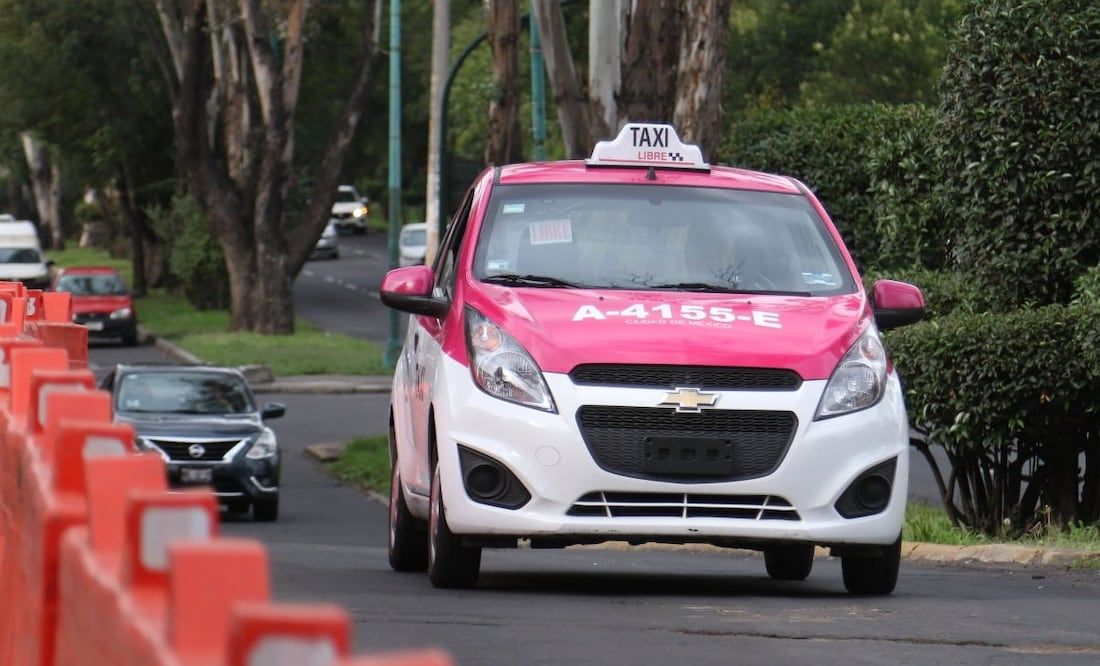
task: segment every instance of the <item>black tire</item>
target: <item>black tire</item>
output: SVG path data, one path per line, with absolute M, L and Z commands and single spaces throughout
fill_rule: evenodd
M 763 551 L 767 573 L 772 579 L 787 581 L 801 581 L 806 579 L 812 570 L 814 553 L 814 545 L 787 545 L 767 548 Z
M 131 329 L 124 334 L 122 338 L 122 343 L 124 346 L 131 347 L 138 345 L 138 338 L 137 334 L 136 329 Z
M 388 555 L 391 569 L 401 572 L 422 572 L 428 569 L 428 535 L 424 525 L 410 513 L 401 488 L 399 469 L 395 458 L 391 475 L 391 485 L 389 511 L 389 524 Z
M 277 496 L 273 498 L 258 499 L 253 501 L 252 512 L 253 510 L 253 519 L 258 522 L 272 522 L 277 520 L 279 511 L 279 498 Z
M 367 233 L 367 228 L 364 224 L 364 226 L 359 226 L 355 227 L 354 234 L 359 235 L 365 236 Z
M 429 578 L 433 586 L 439 588 L 471 588 L 477 583 L 481 557 L 481 548 L 462 545 L 461 538 L 451 532 L 446 521 L 446 514 L 440 487 L 440 472 L 438 462 L 434 468 L 431 492 L 431 506 L 429 526 L 428 571 Z
M 251 507 L 249 500 L 229 500 L 226 505 L 226 509 L 229 514 L 240 515 L 247 513 Z
M 875 555 L 842 555 L 842 568 L 844 584 L 849 593 L 859 595 L 889 595 L 895 588 L 900 567 L 901 539 L 900 535 L 893 544 L 883 547 L 882 552 Z

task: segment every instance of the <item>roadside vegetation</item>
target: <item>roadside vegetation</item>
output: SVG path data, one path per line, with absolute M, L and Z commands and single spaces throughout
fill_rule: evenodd
M 385 375 L 389 373 L 382 363 L 382 349 L 372 342 L 323 331 L 304 321 L 298 321 L 293 336 L 266 336 L 255 333 L 231 331 L 229 312 L 223 309 L 198 310 L 182 296 L 174 295 L 158 288 L 135 302 L 140 324 L 157 336 L 172 341 L 203 360 L 214 364 L 235 366 L 261 364 L 268 366 L 278 376 L 313 374 Z M 79 265 L 107 265 L 119 269 L 128 283 L 130 278 L 129 261 L 110 258 L 106 251 L 83 248 L 50 252 L 49 256 L 60 267 Z
M 337 476 L 348 483 L 366 489 L 370 489 L 387 496 L 390 489 L 390 466 L 388 448 L 388 437 L 384 435 L 358 437 L 348 442 L 337 460 L 328 464 L 328 469 Z

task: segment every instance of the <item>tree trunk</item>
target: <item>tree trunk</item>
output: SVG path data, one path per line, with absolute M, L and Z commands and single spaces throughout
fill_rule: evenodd
M 440 164 L 442 119 L 442 87 L 447 77 L 450 46 L 450 0 L 434 0 L 430 89 L 430 105 L 427 176 L 426 181 L 426 220 L 427 225 L 425 263 L 430 266 L 434 260 L 439 242 L 440 221 L 447 204 L 440 201 L 441 190 L 440 183 L 442 164 Z
M 145 232 L 145 224 L 144 215 L 137 203 L 132 184 L 130 169 L 123 164 L 120 201 L 127 220 L 131 243 L 132 281 L 131 288 L 134 296 L 144 296 L 147 291 L 144 246 Z
M 620 116 L 629 121 L 672 122 L 677 91 L 677 69 L 684 19 L 684 11 L 681 0 L 636 0 L 633 11 L 628 19 L 622 65 L 621 87 L 619 101 Z
M 685 0 L 685 23 L 681 34 L 680 57 L 677 69 L 677 91 L 673 122 L 682 140 L 699 145 L 706 160 L 715 161 L 722 133 L 721 128 L 722 111 L 721 106 L 729 29 L 730 0 Z
M 601 118 L 610 134 L 614 134 L 619 126 L 618 105 L 616 99 L 619 93 L 621 73 L 623 33 L 625 29 L 626 7 L 624 0 L 603 0 L 590 3 L 589 42 L 589 80 L 588 93 L 594 114 Z
M 559 0 L 533 0 L 548 77 L 552 90 L 567 158 L 581 158 L 590 154 L 596 138 L 608 135 L 607 127 L 602 126 L 602 119 L 597 117 L 586 95 L 582 93 L 573 59 L 569 47 L 562 11 Z
M 48 248 L 60 250 L 64 248 L 64 239 L 60 215 L 60 173 L 56 163 L 52 165 L 46 146 L 37 140 L 28 132 L 22 132 L 20 135 L 26 159 L 37 211 L 37 222 L 45 244 Z
M 488 41 L 491 49 L 494 93 L 489 106 L 489 130 L 485 153 L 486 165 L 499 165 L 522 161 L 522 139 L 519 119 L 518 44 L 520 26 L 517 0 L 483 0 L 488 21 Z

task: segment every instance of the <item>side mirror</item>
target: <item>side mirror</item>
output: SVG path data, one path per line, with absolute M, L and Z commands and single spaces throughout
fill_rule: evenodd
M 878 280 L 872 289 L 871 302 L 877 325 L 880 330 L 887 330 L 904 326 L 914 323 L 922 319 L 924 315 L 924 301 L 922 292 L 916 286 L 902 282 L 890 280 Z
M 56 264 L 55 260 L 47 258 L 45 262 L 46 267 L 52 269 Z
M 279 418 L 285 416 L 286 406 L 280 403 L 268 403 L 263 406 L 261 413 L 261 416 L 263 420 Z
M 383 304 L 394 309 L 412 314 L 443 318 L 449 310 L 450 304 L 449 300 L 432 297 L 432 290 L 435 275 L 428 266 L 410 266 L 389 271 L 384 278 L 380 290 L 380 297 Z

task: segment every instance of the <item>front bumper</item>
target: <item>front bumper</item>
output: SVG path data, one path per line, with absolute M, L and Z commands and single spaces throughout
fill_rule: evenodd
M 445 356 L 436 380 L 433 399 L 442 487 L 450 529 L 464 535 L 515 537 L 570 542 L 609 540 L 703 542 L 757 546 L 778 542 L 832 545 L 881 545 L 895 542 L 903 522 L 908 480 L 908 426 L 899 382 L 891 375 L 885 397 L 873 408 L 821 421 L 812 420 L 826 381 L 805 381 L 797 391 L 720 391 L 719 405 L 726 409 L 791 411 L 798 419 L 792 440 L 777 467 L 767 475 L 743 480 L 687 483 L 628 477 L 605 470 L 596 463 L 581 434 L 576 415 L 582 405 L 653 407 L 662 401 L 666 390 L 575 385 L 566 374 L 545 375 L 559 412 L 554 415 L 495 399 L 474 386 L 468 369 Z M 763 509 L 748 518 L 694 516 L 618 516 L 568 515 L 580 500 L 607 497 L 609 493 L 712 496 L 765 497 L 785 501 L 797 514 L 797 520 L 777 519 Z M 503 463 L 531 494 L 531 499 L 519 509 L 500 508 L 472 501 L 464 486 L 458 452 L 459 444 Z M 851 519 L 842 517 L 833 505 L 862 472 L 891 459 L 897 460 L 888 506 L 877 514 Z M 425 498 L 406 492 L 417 514 L 426 514 Z M 402 469 L 402 478 L 415 478 L 411 470 Z
M 273 498 L 278 495 L 281 466 L 278 454 L 270 458 L 255 460 L 246 458 L 243 454 L 229 462 L 204 463 L 170 460 L 166 462 L 169 486 L 174 489 L 202 486 L 211 486 L 220 503 L 227 503 L 233 501 L 252 501 L 265 498 Z M 211 469 L 212 479 L 210 483 L 197 484 L 184 482 L 182 478 L 185 469 L 207 468 Z
M 73 323 L 84 325 L 88 330 L 89 338 L 106 338 L 135 337 L 137 322 L 136 317 L 111 319 L 107 314 L 89 313 L 79 313 L 73 316 Z

